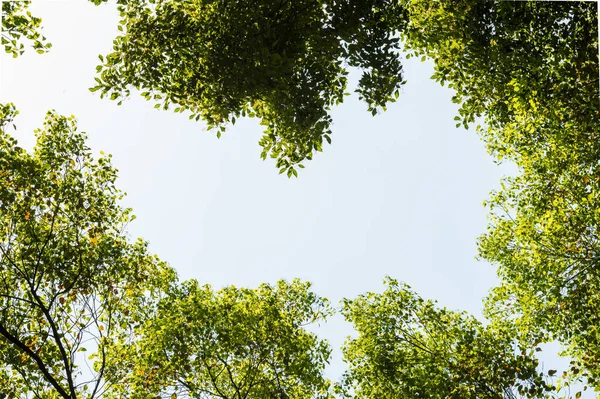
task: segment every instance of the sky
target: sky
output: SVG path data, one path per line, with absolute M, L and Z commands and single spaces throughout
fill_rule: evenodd
M 33 130 L 41 126 L 47 109 L 77 117 L 79 129 L 88 133 L 91 150 L 113 154 L 113 160 L 119 171 L 118 187 L 128 193 L 123 204 L 133 208 L 138 219 L 129 226 L 132 237 L 142 237 L 150 243 L 150 249 L 176 269 L 182 279 L 193 278 L 218 288 L 227 285 L 255 287 L 259 284 L 297 277 L 312 282 L 314 291 L 335 303 L 368 291 L 382 291 L 386 274 L 411 285 L 421 296 L 438 300 L 444 306 L 481 315 L 483 297 L 497 281 L 493 266 L 476 259 L 476 238 L 486 231 L 486 209 L 481 205 L 491 190 L 498 188 L 501 177 L 515 172 L 512 165 L 496 165 L 473 129 L 455 128 L 456 105 L 450 102 L 453 92 L 430 79 L 433 64 L 413 59 L 403 61 L 407 81 L 398 102 L 389 106 L 387 112 L 373 117 L 354 94 L 333 110 L 333 140 L 292 180 L 279 174 L 272 160 L 261 161 L 258 143 L 262 130 L 255 119 L 240 120 L 219 139 L 200 122 L 189 121 L 186 115 L 157 110 L 135 92 L 121 106 L 90 92 L 99 55 L 110 51 L 115 36 L 118 17 L 114 3 L 97 6 L 81 0 L 34 0 L 30 11 L 43 19 L 44 34 L 54 46 L 48 54 L 40 55 L 31 50 L 18 59 L 0 55 L 0 102 L 14 102 L 19 110 L 16 136 L 24 148 L 31 148 L 34 142 Z M 330 374 L 335 378 L 343 369 L 339 348 L 352 329 L 338 315 L 316 330 L 335 348 Z

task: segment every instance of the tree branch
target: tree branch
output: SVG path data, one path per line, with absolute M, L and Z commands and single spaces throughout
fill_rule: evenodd
M 0 325 L 0 334 L 6 338 L 10 342 L 34 360 L 47 381 L 49 382 L 64 399 L 75 399 L 70 396 L 58 382 L 50 373 L 42 359 L 34 352 L 21 341 L 16 337 L 11 334 L 1 323 Z

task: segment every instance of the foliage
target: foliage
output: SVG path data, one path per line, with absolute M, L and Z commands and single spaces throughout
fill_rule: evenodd
M 160 302 L 156 316 L 143 325 L 138 331 L 140 338 L 133 346 L 123 346 L 122 351 L 110 368 L 117 373 L 121 370 L 132 370 L 118 397 L 129 398 L 167 397 L 220 398 L 224 399 L 327 398 L 329 382 L 321 375 L 330 355 L 328 345 L 306 330 L 304 326 L 323 320 L 330 312 L 327 301 L 313 294 L 308 283 L 279 281 L 275 286 L 264 284 L 255 289 L 238 288 L 231 286 L 215 292 L 210 286 L 199 286 L 194 279 L 175 288 Z
M 16 0 L 14 1 L 2 1 L 2 31 L 0 43 L 4 48 L 7 53 L 11 54 L 15 58 L 24 53 L 24 45 L 22 41 L 23 38 L 33 42 L 33 47 L 38 53 L 42 54 L 49 50 L 52 46 L 51 44 L 46 42 L 46 38 L 40 34 L 41 24 L 41 19 L 34 16 L 27 10 L 31 2 L 30 0 Z
M 500 158 L 507 157 L 521 166 L 526 163 L 540 162 L 547 158 L 557 161 L 564 159 L 562 152 L 581 152 L 581 158 L 597 159 L 599 100 L 597 5 L 589 2 L 507 2 L 495 0 L 475 0 L 441 1 L 416 0 L 408 2 L 409 24 L 403 35 L 408 49 L 419 55 L 426 55 L 435 61 L 434 79 L 455 89 L 456 93 L 453 101 L 461 105 L 457 120 L 466 127 L 483 114 L 487 126 L 481 132 L 491 151 Z
M 246 115 L 258 117 L 267 130 L 260 142 L 263 160 L 269 155 L 277 160 L 276 166 L 289 176 L 298 174 L 294 166 L 312 157 L 314 151 L 321 151 L 323 139 L 330 142 L 331 126 L 330 107 L 341 102 L 346 86 L 347 71 L 344 64 L 362 69 L 363 73 L 357 90 L 373 114 L 387 103 L 395 100 L 402 81 L 401 66 L 396 53 L 400 43 L 395 33 L 404 23 L 404 11 L 394 2 L 382 0 L 340 1 L 325 0 L 279 1 L 130 0 L 118 6 L 122 16 L 118 29 L 123 33 L 114 40 L 114 52 L 100 59 L 103 63 L 97 67 L 97 86 L 91 89 L 120 102 L 130 95 L 131 87 L 140 90 L 146 99 L 156 101 L 155 108 L 167 109 L 172 106 L 175 113 L 189 111 L 191 119 L 202 119 L 221 136 L 226 124 Z
M 194 280 L 178 285 L 174 271 L 156 257 L 148 254 L 146 242 L 128 240 L 125 228 L 133 218 L 130 209 L 124 209 L 117 204 L 124 194 L 114 187 L 117 171 L 110 165 L 110 156 L 94 160 L 85 144 L 86 134 L 77 131 L 74 118 L 48 113 L 43 129 L 36 130 L 37 142 L 32 154 L 24 151 L 6 131 L 17 113 L 12 104 L 0 106 L 0 317 L 0 398 L 147 398 L 149 393 L 195 397 L 248 398 L 329 398 L 329 382 L 321 375 L 330 355 L 328 344 L 306 330 L 306 325 L 324 320 L 331 312 L 327 301 L 311 292 L 309 283 L 280 281 L 276 286 L 262 285 L 255 290 L 227 287 L 215 293 L 209 286 L 200 287 Z
M 558 339 L 569 348 L 567 354 L 576 358 L 571 374 L 582 373 L 590 378 L 591 383 L 600 388 L 600 336 L 597 329 L 600 299 L 597 293 L 600 282 L 597 270 L 598 247 L 600 124 L 597 5 L 589 2 L 505 2 L 493 0 L 431 1 L 407 1 L 409 22 L 402 36 L 414 55 L 431 57 L 435 63 L 434 79 L 455 89 L 453 101 L 461 105 L 456 121 L 466 127 L 484 117 L 486 128 L 477 127 L 491 152 L 498 160 L 509 159 L 519 167 L 520 175 L 503 180 L 502 190 L 494 193 L 488 204 L 491 210 L 491 222 L 487 233 L 480 241 L 481 256 L 497 265 L 501 283 L 487 300 L 488 314 L 491 318 L 516 321 L 520 330 L 519 335 L 528 341 Z
M 145 99 L 157 101 L 155 108 L 175 106 L 175 112 L 190 111 L 190 118 L 202 118 L 221 135 L 226 123 L 245 115 L 258 116 L 266 127 L 262 157 L 273 156 L 282 172 L 295 173 L 294 165 L 311 158 L 314 150 L 320 151 L 323 138 L 330 142 L 329 106 L 341 102 L 346 84 L 344 63 L 364 70 L 358 90 L 372 112 L 392 101 L 402 81 L 398 49 L 401 36 L 410 55 L 429 56 L 435 61 L 435 79 L 456 89 L 455 102 L 461 104 L 459 123 L 467 126 L 485 114 L 487 128 L 482 133 L 492 153 L 515 160 L 524 155 L 538 158 L 556 148 L 570 148 L 596 136 L 598 115 L 598 74 L 596 5 L 583 2 L 506 2 L 495 0 L 430 1 L 420 0 L 389 2 L 383 0 L 291 2 L 220 2 L 193 0 L 136 0 L 120 5 L 122 18 L 119 28 L 124 33 L 116 38 L 113 51 L 98 68 L 98 85 L 92 89 L 119 101 L 130 94 L 131 86 L 141 90 Z M 565 134 L 553 134 L 566 125 L 573 127 Z
M 574 370 L 587 374 L 593 384 L 598 385 L 600 350 L 596 316 L 599 312 L 597 260 L 598 248 L 598 167 L 600 135 L 598 92 L 598 50 L 597 5 L 583 2 L 506 2 L 486 1 L 428 2 L 411 2 L 409 24 L 404 36 L 409 47 L 434 59 L 436 67 L 434 78 L 442 82 L 448 81 L 457 91 L 454 101 L 461 104 L 459 122 L 467 126 L 483 114 L 487 127 L 480 131 L 490 150 L 499 160 L 507 158 L 516 163 L 520 170 L 519 176 L 505 179 L 502 190 L 493 194 L 488 204 L 492 212 L 488 233 L 480 241 L 481 256 L 497 265 L 502 282 L 489 299 L 489 316 L 516 320 L 521 330 L 520 336 L 546 340 L 557 339 L 569 347 L 568 354 L 575 357 L 578 366 Z
M 346 342 L 343 355 L 349 368 L 344 377 L 342 387 L 345 394 L 357 398 L 458 398 L 462 399 L 511 398 L 519 394 L 532 398 L 545 398 L 554 388 L 546 384 L 542 373 L 537 371 L 537 362 L 531 348 L 518 348 L 510 331 L 485 326 L 471 316 L 437 307 L 435 302 L 421 298 L 407 286 L 387 278 L 385 292 L 381 294 L 369 293 L 352 300 L 345 300 L 342 312 L 348 322 L 352 322 L 359 336 Z
M 340 393 L 362 397 L 498 398 L 515 396 L 546 397 L 555 394 L 539 372 L 533 352 L 537 343 L 558 338 L 574 361 L 562 379 L 585 377 L 594 388 L 600 388 L 600 310 L 598 256 L 600 125 L 597 5 L 589 2 L 510 2 L 495 0 L 219 1 L 197 0 L 117 0 L 121 18 L 112 53 L 100 58 L 94 90 L 120 103 L 134 88 L 158 107 L 202 119 L 220 135 L 241 116 L 257 116 L 265 127 L 261 156 L 277 158 L 276 166 L 289 177 L 331 137 L 330 107 L 343 101 L 348 66 L 363 70 L 357 91 L 374 115 L 397 97 L 403 78 L 398 52 L 401 39 L 410 56 L 429 57 L 435 62 L 434 79 L 457 90 L 453 101 L 460 105 L 457 127 L 483 122 L 477 129 L 497 160 L 509 159 L 518 166 L 520 175 L 503 180 L 503 189 L 491 195 L 491 225 L 480 241 L 480 256 L 496 264 L 502 281 L 486 302 L 489 327 L 469 315 L 440 308 L 391 279 L 384 294 L 368 294 L 344 303 L 343 313 L 360 335 L 346 344 L 345 355 L 350 365 Z M 177 286 L 172 270 L 150 254 L 142 240 L 132 244 L 124 234 L 131 212 L 116 205 L 122 194 L 114 188 L 116 171 L 105 156 L 94 162 L 73 119 L 49 113 L 33 154 L 23 151 L 6 132 L 16 112 L 12 105 L 1 105 L 0 118 L 0 396 L 49 398 L 178 396 L 214 398 L 328 397 L 330 384 L 321 374 L 330 354 L 327 345 L 303 327 L 330 314 L 327 303 L 298 282 L 262 286 L 254 290 L 229 287 L 217 292 L 191 281 Z M 40 20 L 26 11 L 30 1 L 2 2 L 2 46 L 15 57 L 23 53 L 26 38 L 40 54 L 50 47 L 39 32 Z M 91 381 L 83 381 L 82 359 L 85 346 L 94 352 Z
M 146 311 L 159 287 L 172 279 L 173 271 L 149 253 L 143 241 L 129 242 L 124 229 L 132 217 L 129 209 L 123 209 L 117 203 L 123 194 L 115 188 L 116 169 L 111 166 L 109 157 L 102 157 L 95 161 L 85 143 L 85 134 L 77 131 L 74 118 L 48 112 L 43 129 L 36 131 L 37 143 L 32 153 L 23 150 L 6 131 L 16 111 L 11 103 L 0 108 L 0 396 L 11 398 L 60 398 L 69 399 L 98 397 L 115 382 L 103 377 L 108 352 L 112 343 L 130 341 L 132 328 L 147 317 Z M 85 350 L 92 352 L 93 365 L 87 365 Z
M 587 172 L 571 167 L 558 174 L 548 172 L 544 177 L 528 173 L 506 180 L 504 190 L 495 194 L 490 202 L 491 212 L 491 223 L 488 233 L 480 240 L 480 251 L 482 256 L 498 265 L 498 272 L 502 280 L 500 286 L 495 288 L 488 302 L 488 313 L 496 318 L 515 319 L 523 336 L 535 336 L 541 340 L 557 339 L 571 348 L 566 352 L 577 360 L 578 365 L 573 371 L 579 370 L 589 377 L 593 386 L 600 387 L 600 334 L 598 330 L 600 310 L 600 280 L 598 272 L 599 246 L 598 229 L 600 218 L 600 171 L 597 166 Z

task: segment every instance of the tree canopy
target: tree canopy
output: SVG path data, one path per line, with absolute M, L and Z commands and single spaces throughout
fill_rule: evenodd
M 568 353 L 580 361 L 592 376 L 595 384 L 599 382 L 600 372 L 598 360 L 600 354 L 597 316 L 600 312 L 599 279 L 598 271 L 599 180 L 597 166 L 583 169 L 575 165 L 566 165 L 561 174 L 549 173 L 540 176 L 534 172 L 526 172 L 505 182 L 505 188 L 493 196 L 489 203 L 491 210 L 491 223 L 487 233 L 480 240 L 480 256 L 497 264 L 501 283 L 493 292 L 488 302 L 489 314 L 494 317 L 515 318 L 525 336 L 535 334 L 546 340 L 557 339 L 570 348 Z
M 92 89 L 119 101 L 130 95 L 130 88 L 140 90 L 146 99 L 156 101 L 155 107 L 190 113 L 190 118 L 203 119 L 220 134 L 225 130 L 225 124 L 245 115 L 258 116 L 267 129 L 261 142 L 263 159 L 269 154 L 278 159 L 277 167 L 292 174 L 294 165 L 311 158 L 314 150 L 321 151 L 323 139 L 330 141 L 331 127 L 329 107 L 342 101 L 346 85 L 347 66 L 364 70 L 357 90 L 373 113 L 395 99 L 403 82 L 399 51 L 402 39 L 409 55 L 423 55 L 434 59 L 436 71 L 433 78 L 456 89 L 455 101 L 461 105 L 458 121 L 466 126 L 484 114 L 487 126 L 482 132 L 492 151 L 499 157 L 537 156 L 552 149 L 555 141 L 563 148 L 576 138 L 582 141 L 597 132 L 598 108 L 598 45 L 596 5 L 583 2 L 506 2 L 495 0 L 430 1 L 422 0 L 391 2 L 381 0 L 296 2 L 218 2 L 158 0 L 135 0 L 120 5 L 121 17 L 119 28 L 123 33 L 114 40 L 114 52 L 100 59 L 104 62 L 98 66 L 98 85 Z M 558 136 L 551 133 L 567 122 L 571 133 Z
M 36 130 L 37 144 L 32 154 L 24 151 L 6 131 L 16 111 L 11 103 L 0 108 L 0 391 L 12 398 L 20 397 L 59 398 L 70 399 L 99 397 L 114 381 L 105 380 L 106 350 L 114 342 L 128 341 L 131 337 L 130 329 L 145 316 L 145 307 L 162 285 L 167 283 L 174 272 L 154 256 L 149 254 L 143 241 L 130 242 L 125 233 L 125 227 L 132 218 L 131 211 L 117 205 L 122 193 L 114 187 L 116 171 L 110 164 L 110 156 L 94 160 L 85 142 L 85 134 L 77 131 L 74 119 L 49 112 L 42 129 Z M 89 349 L 94 361 L 88 372 L 84 352 Z
M 480 398 L 499 399 L 515 397 L 519 394 L 529 398 L 545 398 L 554 387 L 546 383 L 543 373 L 539 372 L 533 348 L 519 347 L 512 334 L 508 331 L 485 326 L 473 317 L 463 312 L 454 312 L 437 306 L 435 302 L 423 299 L 406 285 L 388 278 L 386 282 L 386 290 L 382 293 L 368 293 L 351 300 L 344 300 L 342 313 L 355 327 L 359 337 L 347 340 L 344 349 L 344 357 L 349 366 L 342 384 L 345 394 L 356 399 L 395 398 Z
M 176 104 L 175 112 L 191 111 L 191 117 L 202 118 L 222 131 L 225 123 L 246 114 L 260 117 L 268 129 L 260 144 L 278 160 L 277 167 L 296 175 L 295 164 L 311 157 L 314 149 L 320 150 L 322 138 L 329 140 L 331 120 L 327 108 L 343 99 L 346 72 L 342 62 L 365 70 L 358 89 L 372 110 L 386 105 L 402 83 L 399 48 L 408 55 L 432 59 L 436 70 L 431 78 L 456 90 L 453 101 L 460 105 L 457 127 L 475 125 L 495 159 L 514 162 L 520 170 L 518 177 L 505 179 L 502 189 L 487 202 L 491 210 L 489 230 L 480 241 L 481 257 L 497 264 L 502 283 L 488 301 L 489 309 L 515 302 L 513 308 L 489 312 L 518 318 L 521 328 L 546 340 L 558 339 L 571 348 L 568 352 L 586 364 L 589 372 L 598 377 L 596 354 L 600 355 L 595 322 L 585 315 L 598 313 L 596 261 L 600 122 L 597 4 L 590 2 L 509 2 L 494 0 L 431 1 L 427 0 L 330 2 L 268 2 L 257 5 L 246 2 L 156 1 L 139 0 L 120 6 L 122 35 L 115 39 L 115 48 L 98 68 L 98 84 L 95 89 L 117 101 L 130 94 L 131 87 L 141 90 L 146 98 L 158 101 L 157 107 Z
M 434 60 L 433 79 L 456 90 L 453 101 L 460 106 L 456 127 L 474 125 L 497 162 L 508 160 L 518 165 L 519 175 L 507 178 L 486 203 L 490 210 L 489 230 L 479 239 L 480 256 L 496 265 L 501 282 L 485 301 L 487 321 L 437 306 L 391 278 L 384 293 L 369 293 L 343 301 L 341 312 L 359 334 L 346 342 L 343 350 L 348 369 L 335 389 L 323 373 L 331 355 L 329 345 L 306 328 L 334 313 L 326 300 L 310 291 L 310 284 L 295 280 L 251 289 L 231 287 L 215 290 L 194 280 L 180 282 L 172 268 L 150 253 L 144 240 L 131 241 L 126 232 L 133 213 L 119 204 L 123 194 L 115 186 L 117 172 L 106 155 L 95 160 L 73 118 L 48 112 L 33 152 L 24 151 L 8 133 L 17 112 L 12 104 L 0 105 L 0 397 L 49 399 L 179 397 L 237 399 L 326 399 L 336 395 L 357 398 L 544 398 L 561 396 L 552 370 L 542 370 L 535 355 L 541 343 L 558 340 L 572 360 L 560 379 L 582 381 L 600 391 L 600 277 L 598 271 L 600 200 L 600 115 L 597 4 L 589 2 L 512 2 L 496 0 L 309 0 L 287 1 L 117 0 L 120 19 L 112 53 L 100 57 L 94 91 L 120 103 L 135 90 L 157 107 L 203 121 L 220 135 L 241 116 L 257 117 L 265 127 L 261 158 L 274 157 L 280 172 L 290 177 L 332 137 L 331 107 L 343 101 L 350 67 L 362 72 L 356 91 L 373 115 L 397 98 L 404 81 L 400 53 Z M 15 57 L 23 54 L 27 40 L 39 54 L 52 47 L 40 32 L 41 20 L 28 12 L 29 0 L 2 2 L 2 47 Z
M 194 279 L 172 289 L 159 303 L 156 316 L 147 322 L 138 332 L 139 339 L 132 345 L 122 347 L 117 360 L 110 368 L 115 371 L 130 370 L 118 397 L 145 398 L 149 396 L 178 396 L 194 398 L 249 399 L 288 398 L 308 399 L 329 398 L 329 381 L 322 375 L 331 355 L 327 343 L 304 328 L 312 323 L 324 321 L 331 312 L 326 300 L 317 296 L 309 290 L 310 284 L 296 280 L 290 283 L 279 281 L 275 286 L 264 284 L 255 289 L 227 287 L 215 292 L 210 286 L 200 286 Z
M 241 116 L 257 116 L 265 127 L 265 134 L 260 141 L 263 159 L 269 155 L 277 160 L 277 167 L 288 175 L 297 174 L 293 167 L 306 159 L 311 159 L 314 151 L 321 151 L 324 139 L 330 142 L 331 124 L 330 107 L 342 101 L 347 82 L 347 66 L 360 68 L 363 72 L 357 91 L 373 113 L 394 99 L 402 82 L 401 65 L 395 53 L 399 47 L 399 38 L 393 33 L 405 23 L 405 12 L 396 2 L 375 0 L 356 1 L 237 1 L 223 2 L 187 0 L 132 0 L 120 5 L 121 19 L 118 30 L 124 32 L 115 39 L 112 53 L 100 58 L 102 62 L 98 67 L 97 85 L 92 90 L 119 101 L 130 95 L 131 88 L 138 89 L 145 98 L 156 102 L 155 108 L 174 108 L 174 112 L 188 112 L 190 119 L 202 119 L 220 135 L 228 122 L 233 123 Z
M 516 318 L 524 337 L 535 335 L 544 340 L 558 339 L 569 348 L 568 354 L 578 359 L 579 366 L 572 369 L 584 373 L 597 385 L 599 375 L 597 358 L 600 354 L 595 318 L 599 310 L 597 264 L 598 191 L 600 122 L 597 5 L 583 2 L 548 3 L 544 2 L 482 2 L 478 4 L 438 2 L 412 12 L 407 36 L 411 48 L 423 48 L 436 62 L 435 79 L 448 82 L 458 91 L 454 100 L 461 104 L 459 121 L 467 125 L 475 122 L 478 116 L 484 116 L 485 127 L 479 129 L 491 153 L 500 160 L 509 159 L 519 167 L 519 175 L 503 180 L 501 191 L 495 192 L 487 203 L 491 210 L 489 230 L 480 240 L 480 255 L 497 265 L 501 284 L 488 299 L 489 317 Z M 441 34 L 440 26 L 453 27 Z
M 0 398 L 147 398 L 149 394 L 180 394 L 196 398 L 327 398 L 330 384 L 322 375 L 330 354 L 328 344 L 305 329 L 307 325 L 323 321 L 331 312 L 327 300 L 311 293 L 309 283 L 280 281 L 276 286 L 263 285 L 255 290 L 231 287 L 215 292 L 209 286 L 199 287 L 196 281 L 178 282 L 174 270 L 149 252 L 144 240 L 130 241 L 126 226 L 133 218 L 131 211 L 118 205 L 123 195 L 115 186 L 117 172 L 106 155 L 95 160 L 85 143 L 86 135 L 77 130 L 74 118 L 49 112 L 43 128 L 36 131 L 37 143 L 32 153 L 23 150 L 6 131 L 17 111 L 11 103 L 0 107 Z
M 545 158 L 557 160 L 563 158 L 558 152 L 588 153 L 593 159 L 595 147 L 589 148 L 580 145 L 597 138 L 599 109 L 598 88 L 598 44 L 597 5 L 588 2 L 507 2 L 492 0 L 428 1 L 409 1 L 409 23 L 403 36 L 409 51 L 432 58 L 435 66 L 433 78 L 443 84 L 447 82 L 457 92 L 453 100 L 461 106 L 457 120 L 467 126 L 475 122 L 477 117 L 484 117 L 485 127 L 480 130 L 493 155 L 509 158 L 521 166 L 525 160 L 531 162 Z

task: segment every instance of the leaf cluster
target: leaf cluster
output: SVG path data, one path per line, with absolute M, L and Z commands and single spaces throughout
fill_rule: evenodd
M 322 151 L 323 141 L 331 142 L 331 124 L 330 107 L 342 101 L 347 82 L 345 64 L 363 69 L 358 91 L 373 113 L 395 99 L 402 81 L 401 68 L 396 52 L 400 42 L 395 32 L 405 22 L 402 10 L 393 2 L 377 0 L 345 1 L 318 0 L 274 1 L 132 0 L 120 5 L 121 18 L 118 29 L 123 32 L 114 41 L 113 52 L 101 58 L 102 64 L 97 67 L 97 85 L 90 89 L 119 102 L 130 95 L 131 87 L 139 90 L 145 99 L 156 102 L 155 108 L 173 109 L 177 113 L 189 112 L 189 119 L 203 119 L 210 129 L 216 129 L 219 137 L 227 125 L 244 116 L 258 117 L 265 128 L 265 134 L 259 142 L 263 149 L 261 158 L 274 157 L 281 173 L 297 175 L 295 166 L 302 167 L 301 161 L 312 158 L 315 151 Z
M 0 43 L 4 48 L 5 52 L 11 54 L 15 58 L 23 54 L 25 50 L 24 39 L 31 41 L 32 45 L 36 52 L 42 54 L 48 51 L 52 46 L 41 33 L 41 19 L 32 15 L 28 10 L 31 0 L 19 0 L 17 1 L 4 1 L 1 3 L 2 11 L 2 22 Z

